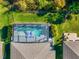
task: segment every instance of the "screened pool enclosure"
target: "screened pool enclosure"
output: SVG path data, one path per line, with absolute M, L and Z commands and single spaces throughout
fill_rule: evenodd
M 11 41 L 12 39 L 12 42 L 47 42 L 49 37 L 49 28 L 48 24 L 14 24 L 13 27 L 13 33 Z

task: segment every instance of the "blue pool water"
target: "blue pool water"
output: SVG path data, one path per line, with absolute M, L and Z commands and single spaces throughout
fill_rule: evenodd
M 43 40 L 47 40 L 47 31 L 48 27 L 45 25 L 24 25 L 20 24 L 22 25 L 18 24 L 20 25 L 14 25 L 14 39 L 12 40 L 16 41 L 21 40 L 19 41 L 24 42 L 28 41 L 29 42 L 42 40 L 45 41 Z M 19 33 L 21 34 L 18 34 Z
M 37 37 L 41 35 L 43 31 L 41 27 L 35 28 L 37 27 L 31 27 L 33 26 L 29 27 L 25 26 L 27 27 L 23 26 L 25 27 L 21 26 L 17 26 L 19 27 L 15 27 L 15 30 L 19 32 L 20 31 L 27 32 L 27 35 L 32 35 L 32 34 L 36 36 Z M 30 32 L 30 33 L 29 34 L 29 32 Z

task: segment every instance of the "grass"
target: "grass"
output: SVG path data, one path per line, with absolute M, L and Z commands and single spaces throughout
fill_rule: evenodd
M 7 15 L 0 15 L 0 30 L 3 26 L 8 25 L 8 19 Z
M 9 14 L 1 14 L 0 17 L 0 30 L 3 26 L 8 25 L 9 21 L 7 20 L 13 20 L 14 18 L 14 22 L 47 22 L 46 14 L 45 16 L 39 16 L 36 14 L 31 13 L 27 13 L 19 12 L 21 13 L 17 12 L 13 12 L 12 14 L 12 12 Z M 13 15 L 13 16 L 12 17 L 12 15 Z
M 4 7 L 1 3 L 0 6 L 0 29 L 4 26 L 8 24 L 8 19 L 7 14 L 2 14 L 4 13 L 9 10 L 7 9 L 9 8 Z
M 16 23 L 17 21 L 26 22 L 45 22 L 46 20 L 45 16 L 39 16 L 35 14 L 31 13 L 13 13 L 13 15 Z
M 1 29 L 0 31 L 0 42 L 1 40 Z
M 60 24 L 53 24 L 55 25 L 57 29 L 56 28 L 57 33 L 56 37 L 55 35 L 56 39 L 62 36 L 62 33 L 68 32 L 71 33 L 73 32 L 78 34 L 79 37 L 79 19 L 78 21 L 79 17 L 79 14 L 75 15 L 76 14 L 72 14 L 72 19 L 70 20 L 66 19 L 66 21 L 64 23 Z
M 74 16 L 72 15 L 73 16 L 71 20 L 64 21 L 66 22 L 59 25 L 57 25 L 58 29 L 60 34 L 64 32 L 73 32 L 78 34 L 79 37 L 79 19 L 78 21 L 79 17 L 79 13 L 76 17 L 75 13 Z M 76 18 L 77 18 L 77 19 L 76 20 Z
M 1 3 L 0 6 L 0 15 L 9 10 L 7 9 L 9 8 L 4 7 Z

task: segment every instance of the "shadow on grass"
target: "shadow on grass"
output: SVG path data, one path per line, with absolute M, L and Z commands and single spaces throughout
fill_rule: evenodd
M 61 15 L 63 16 L 59 15 L 56 15 L 49 13 L 47 17 L 47 21 L 52 24 L 61 24 L 65 22 L 64 17 L 66 16 Z M 57 18 L 53 18 L 51 17 L 56 17 L 54 16 L 58 16 Z
M 51 22 L 54 24 L 61 24 L 65 22 L 65 21 L 61 19 L 56 19 L 58 20 Z
M 8 26 L 4 26 L 1 31 L 1 41 L 5 42 L 4 43 L 4 55 L 3 59 L 10 59 L 10 44 L 12 31 L 12 26 L 10 25 Z
M 63 46 L 61 45 L 62 46 L 55 45 L 54 48 L 56 51 L 56 59 L 63 59 Z
M 4 52 L 4 58 L 2 59 L 10 59 L 10 43 L 6 43 L 8 44 L 4 44 L 4 49 L 5 47 Z
M 1 33 L 2 31 L 1 35 L 2 41 L 5 41 L 8 35 L 8 26 L 5 26 L 3 27 Z
M 55 12 L 53 7 L 51 6 L 53 5 L 45 5 L 47 6 L 43 7 L 42 8 L 37 10 L 37 15 L 39 16 L 43 16 L 50 12 L 52 12 L 52 9 L 54 13 Z

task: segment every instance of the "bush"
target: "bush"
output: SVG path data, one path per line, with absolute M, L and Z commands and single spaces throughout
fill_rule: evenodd
M 4 26 L 2 29 L 2 36 L 1 34 L 2 41 L 4 41 L 6 43 L 10 43 L 12 34 L 12 26 L 10 25 L 8 26 Z

